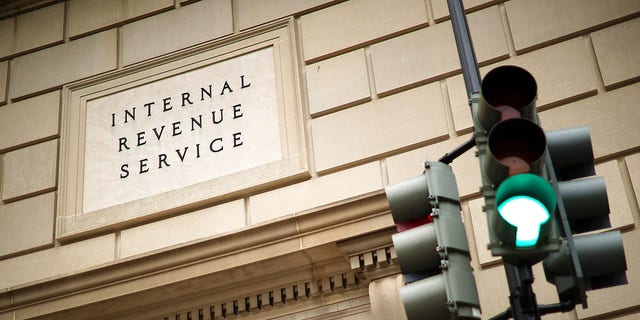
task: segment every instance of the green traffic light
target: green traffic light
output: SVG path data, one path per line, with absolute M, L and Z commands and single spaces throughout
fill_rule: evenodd
M 512 243 L 516 248 L 525 249 L 532 248 L 536 246 L 543 235 L 545 227 L 556 207 L 556 197 L 554 189 L 548 181 L 537 175 L 526 173 L 512 176 L 502 182 L 496 191 L 496 201 L 499 219 L 505 222 L 495 222 L 504 226 L 509 225 L 507 229 L 497 228 L 504 233 L 500 236 L 504 240 L 511 238 L 507 236 L 509 228 L 515 229 L 515 238 Z
M 540 229 L 542 225 L 548 221 L 551 215 L 544 205 L 540 201 L 528 196 L 515 196 L 507 199 L 498 206 L 498 212 L 503 219 L 516 228 L 516 239 L 515 246 L 521 248 L 525 248 L 532 247 L 536 245 L 540 236 Z

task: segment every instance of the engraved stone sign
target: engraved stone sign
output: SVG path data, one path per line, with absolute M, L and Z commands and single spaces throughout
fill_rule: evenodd
M 226 60 L 198 69 L 88 101 L 86 108 L 85 173 L 83 210 L 86 212 L 172 190 L 262 165 L 282 158 L 273 48 L 269 47 Z
M 291 38 L 293 19 L 274 22 L 271 26 L 244 34 L 239 34 L 219 42 L 210 42 L 63 86 L 60 137 L 60 166 L 57 208 L 57 240 L 64 241 L 112 230 L 125 228 L 247 196 L 309 177 L 299 91 L 297 50 Z

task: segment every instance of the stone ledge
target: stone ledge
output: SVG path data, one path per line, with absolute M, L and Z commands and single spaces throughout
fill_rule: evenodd
M 156 305 L 163 306 L 186 297 L 207 296 L 208 301 L 232 301 L 252 292 L 261 292 L 291 284 L 292 279 L 304 283 L 317 278 L 320 290 L 333 292 L 343 284 L 342 278 L 347 279 L 347 284 L 357 281 L 348 261 L 337 248 L 335 242 L 327 238 L 324 243 L 315 242 L 313 247 L 302 247 L 302 238 L 339 226 L 354 225 L 349 229 L 361 231 L 347 235 L 353 237 L 370 233 L 368 219 L 374 219 L 381 214 L 388 214 L 385 196 L 380 191 L 303 213 L 289 218 L 247 228 L 239 232 L 173 247 L 168 250 L 130 257 L 72 274 L 14 287 L 0 293 L 0 312 L 13 311 L 22 318 L 37 317 L 47 319 L 64 313 L 66 319 L 81 318 L 110 311 L 109 315 L 125 314 Z M 302 230 L 298 227 L 299 219 L 305 220 L 309 223 Z M 212 291 L 225 296 L 211 298 Z

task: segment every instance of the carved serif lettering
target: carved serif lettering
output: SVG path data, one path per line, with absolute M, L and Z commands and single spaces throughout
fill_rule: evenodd
M 270 47 L 164 78 L 158 79 L 87 101 L 86 114 L 86 139 L 85 145 L 83 211 L 88 212 L 162 193 L 263 165 L 282 158 L 280 120 L 273 49 Z

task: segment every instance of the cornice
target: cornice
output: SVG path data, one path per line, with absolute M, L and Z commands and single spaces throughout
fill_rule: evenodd
M 370 234 L 385 233 L 392 223 L 385 194 L 381 190 L 329 205 L 291 215 L 275 221 L 245 228 L 237 232 L 183 244 L 165 250 L 123 259 L 74 274 L 49 279 L 12 288 L 0 294 L 0 312 L 24 309 L 29 316 L 53 320 L 55 314 L 64 314 L 66 319 L 82 318 L 82 314 L 96 308 L 104 311 L 104 305 L 109 305 L 114 314 L 126 314 L 136 309 L 136 299 L 143 299 L 145 306 L 162 305 L 189 297 L 217 297 L 224 291 L 224 301 L 242 301 L 257 291 L 270 293 L 282 289 L 291 296 L 296 292 L 301 299 L 301 288 L 305 288 L 304 297 L 312 297 L 317 286 L 319 294 L 326 294 L 340 288 L 351 288 L 368 283 L 367 277 L 362 276 L 362 270 L 352 269 L 354 257 L 367 256 L 366 252 L 355 253 L 353 248 L 365 248 L 368 240 L 373 253 L 385 248 L 380 239 L 390 239 L 387 235 L 366 237 Z M 365 236 L 359 240 L 350 240 L 361 236 Z
M 371 281 L 400 273 L 397 255 L 390 236 L 396 232 L 395 226 L 378 232 L 347 240 L 339 243 L 338 246 L 340 250 L 349 260 L 351 270 L 362 281 Z

